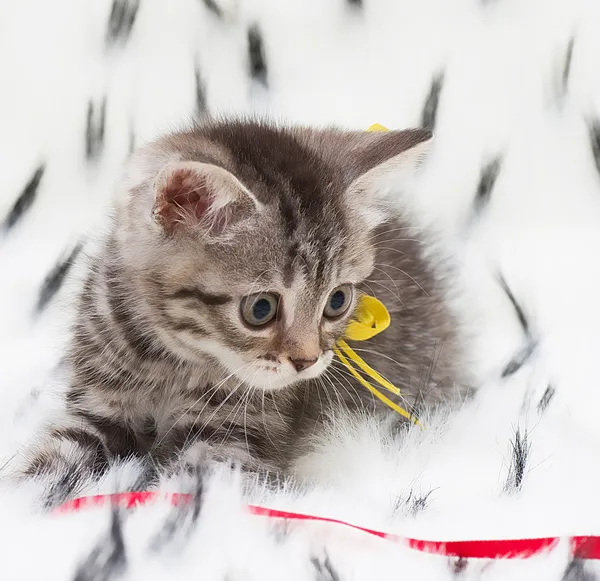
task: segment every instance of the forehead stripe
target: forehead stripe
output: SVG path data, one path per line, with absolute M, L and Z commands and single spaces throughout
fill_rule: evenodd
M 204 292 L 202 289 L 196 288 L 191 288 L 182 288 L 170 295 L 170 298 L 176 300 L 185 300 L 192 299 L 209 306 L 217 306 L 227 304 L 233 300 L 232 296 L 220 294 L 212 294 Z

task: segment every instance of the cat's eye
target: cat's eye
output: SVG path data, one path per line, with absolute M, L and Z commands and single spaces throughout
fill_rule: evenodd
M 241 302 L 240 309 L 241 315 L 244 322 L 253 327 L 259 327 L 265 325 L 274 319 L 277 313 L 279 302 L 279 296 L 273 293 L 256 293 L 258 294 L 249 295 L 243 298 Z
M 344 314 L 348 309 L 352 303 L 353 291 L 352 285 L 348 284 L 344 284 L 337 287 L 330 293 L 323 313 L 326 318 L 336 318 Z

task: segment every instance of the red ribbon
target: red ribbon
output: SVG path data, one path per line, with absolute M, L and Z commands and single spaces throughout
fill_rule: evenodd
M 413 539 L 366 528 L 335 519 L 273 509 L 248 504 L 247 508 L 250 514 L 272 518 L 290 520 L 315 521 L 340 525 L 364 532 L 376 537 L 396 542 L 418 551 L 449 557 L 468 559 L 502 559 L 527 558 L 552 549 L 559 543 L 561 537 L 496 540 L 436 541 Z M 57 513 L 76 512 L 83 508 L 103 506 L 108 503 L 130 509 L 157 500 L 165 500 L 175 505 L 191 501 L 193 497 L 189 494 L 163 494 L 156 492 L 145 491 L 83 497 L 77 498 L 62 505 L 56 509 Z M 579 559 L 600 559 L 600 536 L 577 536 L 569 538 L 571 553 Z

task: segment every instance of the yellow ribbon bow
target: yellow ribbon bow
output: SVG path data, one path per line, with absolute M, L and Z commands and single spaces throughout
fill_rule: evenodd
M 354 377 L 376 397 L 396 412 L 420 426 L 419 420 L 410 413 L 391 400 L 371 383 L 365 379 L 353 365 L 353 363 L 365 374 L 387 390 L 396 395 L 401 395 L 400 390 L 392 384 L 366 363 L 348 344 L 344 339 L 339 339 L 333 351 L 338 358 Z M 351 321 L 346 329 L 345 338 L 355 341 L 362 341 L 367 340 L 383 331 L 389 326 L 391 321 L 389 313 L 384 304 L 374 297 L 367 295 L 362 295 L 355 313 L 355 318 Z
M 338 339 L 334 352 L 340 361 L 358 381 L 380 400 L 398 413 L 416 424 L 421 425 L 415 416 L 404 409 L 387 397 L 373 385 L 362 376 L 351 362 L 355 363 L 360 370 L 384 388 L 396 395 L 401 395 L 400 390 L 367 364 L 343 339 Z M 362 341 L 367 340 L 387 329 L 391 321 L 390 315 L 384 304 L 374 297 L 367 295 L 362 295 L 355 313 L 355 318 L 351 320 L 346 330 L 345 338 L 355 341 Z M 385 127 L 379 124 L 374 124 L 367 130 L 381 132 L 389 131 Z

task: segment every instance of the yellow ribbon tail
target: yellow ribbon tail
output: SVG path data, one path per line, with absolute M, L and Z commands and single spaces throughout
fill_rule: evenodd
M 366 374 L 371 377 L 390 392 L 400 396 L 400 389 L 392 384 L 371 367 L 359 356 L 356 353 L 345 341 L 340 339 L 337 343 L 338 347 L 344 352 L 347 357 L 351 360 Z
M 417 418 L 388 398 L 370 383 L 363 378 L 356 370 L 348 360 L 342 353 L 338 347 L 334 347 L 335 354 L 355 378 L 376 397 L 385 404 L 396 412 L 417 425 L 423 427 L 420 423 Z

